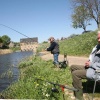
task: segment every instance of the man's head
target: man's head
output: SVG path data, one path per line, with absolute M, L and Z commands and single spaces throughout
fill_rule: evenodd
M 51 43 L 55 40 L 54 37 L 51 37 L 47 40 L 51 42 L 49 43 Z
M 100 31 L 98 31 L 97 40 L 98 38 L 98 42 L 100 45 Z

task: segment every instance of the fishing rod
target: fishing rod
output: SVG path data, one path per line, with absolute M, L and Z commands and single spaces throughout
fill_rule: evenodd
M 74 91 L 78 91 L 78 89 L 70 87 L 60 84 L 52 82 L 38 78 L 34 78 L 37 80 L 40 80 L 54 85 L 54 86 L 58 86 L 62 88 L 62 91 L 64 91 L 64 88 Z
M 52 82 L 38 78 L 35 78 L 35 80 L 37 80 L 38 82 L 38 80 L 46 82 L 51 84 L 54 85 L 54 88 L 51 89 L 52 92 L 59 93 L 58 88 L 57 90 L 56 86 L 59 86 L 61 89 L 63 93 L 63 100 L 65 100 L 64 92 L 64 88 L 74 91 L 80 91 L 78 89 L 69 87 L 64 85 Z
M 28 38 L 31 38 L 26 35 L 10 27 L 6 25 L 2 24 L 0 24 L 0 26 L 2 26 L 10 29 L 24 36 Z
M 2 26 L 12 30 L 28 38 L 31 40 L 33 40 L 33 39 L 22 33 L 6 25 L 2 24 L 0 24 L 0 26 Z
M 30 39 L 30 40 L 34 40 L 33 39 L 22 33 L 6 25 L 2 24 L 0 24 L 0 26 L 2 26 L 10 29 L 26 37 Z

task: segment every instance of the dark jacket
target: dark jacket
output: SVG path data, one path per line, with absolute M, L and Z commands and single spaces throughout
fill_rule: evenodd
M 59 44 L 57 42 L 53 41 L 50 46 L 51 47 L 47 48 L 47 51 L 51 51 L 52 54 L 59 53 Z

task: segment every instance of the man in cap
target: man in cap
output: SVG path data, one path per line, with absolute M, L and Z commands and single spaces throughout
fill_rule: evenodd
M 54 65 L 57 65 L 55 66 L 59 67 L 59 63 L 58 59 L 59 53 L 59 44 L 55 41 L 54 37 L 50 37 L 48 40 L 50 41 L 50 46 L 45 50 L 50 51 L 51 51 L 51 54 L 53 54 L 54 62 L 53 61 Z

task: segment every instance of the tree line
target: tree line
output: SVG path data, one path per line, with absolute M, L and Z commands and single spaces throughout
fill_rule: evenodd
M 72 24 L 73 28 L 83 28 L 84 31 L 87 31 L 86 28 L 88 25 L 91 25 L 91 21 L 94 20 L 96 22 L 97 26 L 97 27 L 100 31 L 100 0 L 71 0 L 73 11 L 71 18 L 72 18 Z

